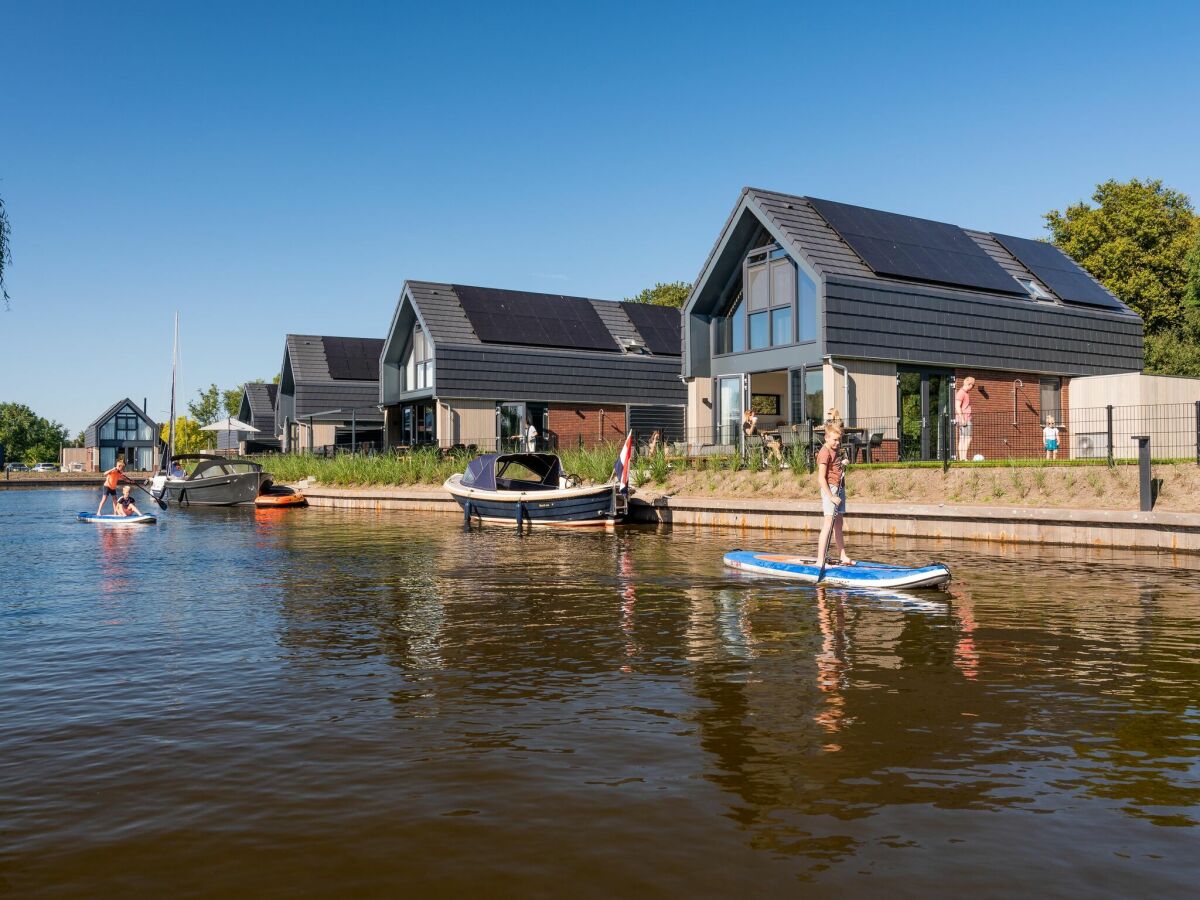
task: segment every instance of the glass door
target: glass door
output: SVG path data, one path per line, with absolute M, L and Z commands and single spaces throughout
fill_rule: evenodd
M 948 411 L 951 386 L 953 375 L 947 370 L 903 368 L 898 371 L 898 408 L 900 412 L 900 459 L 905 460 L 927 460 L 940 459 L 943 445 L 942 415 Z
M 742 376 L 719 378 L 718 385 L 717 433 L 715 444 L 737 444 L 739 440 L 739 432 L 742 413 Z
M 527 427 L 525 423 L 526 415 L 525 404 L 516 402 L 500 403 L 498 410 L 498 449 L 502 452 L 515 452 L 521 450 L 521 442 L 524 437 Z

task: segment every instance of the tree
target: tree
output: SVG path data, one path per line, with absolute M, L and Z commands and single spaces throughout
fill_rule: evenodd
M 240 409 L 243 387 L 239 386 L 238 388 L 223 390 L 222 395 L 223 406 L 227 417 L 236 417 Z
M 0 298 L 8 310 L 9 306 L 9 297 L 5 284 L 5 270 L 11 267 L 12 260 L 11 256 L 10 239 L 11 229 L 4 203 L 3 198 L 0 198 Z
M 201 426 L 212 424 L 220 418 L 221 400 L 221 393 L 216 384 L 211 384 L 207 389 L 197 389 L 198 400 L 188 401 L 188 410 L 191 416 Z
M 22 460 L 31 464 L 58 459 L 60 447 L 66 442 L 68 432 L 65 426 L 37 415 L 29 407 L 14 403 L 0 403 L 0 443 L 5 449 L 5 456 L 8 461 Z
M 190 453 L 203 452 L 212 446 L 214 433 L 202 431 L 198 422 L 193 419 L 180 415 L 176 420 L 174 453 Z M 165 444 L 169 438 L 169 427 L 164 424 L 161 429 L 161 439 Z
M 1083 267 L 1143 318 L 1148 336 L 1180 331 L 1185 325 L 1184 297 L 1188 279 L 1188 257 L 1196 241 L 1197 218 L 1187 195 L 1164 186 L 1161 180 L 1133 180 L 1126 182 L 1111 180 L 1098 185 L 1092 197 L 1096 207 L 1080 201 L 1063 211 L 1053 210 L 1045 215 L 1052 242 Z
M 651 288 L 644 289 L 632 298 L 626 298 L 626 302 L 633 302 L 678 308 L 682 308 L 691 292 L 691 284 L 682 281 L 666 283 L 658 282 Z

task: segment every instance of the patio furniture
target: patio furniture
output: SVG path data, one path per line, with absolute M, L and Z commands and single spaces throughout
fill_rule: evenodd
M 881 449 L 884 437 L 884 432 L 877 432 L 870 435 L 869 439 L 863 448 L 864 454 L 864 461 L 869 464 L 874 461 L 874 451 Z

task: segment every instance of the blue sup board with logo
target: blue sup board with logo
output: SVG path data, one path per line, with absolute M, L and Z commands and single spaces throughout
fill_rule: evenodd
M 157 520 L 156 516 L 149 514 L 127 516 L 107 515 L 97 515 L 85 512 L 78 512 L 78 521 L 109 526 L 123 526 L 156 524 Z
M 824 585 L 871 589 L 920 588 L 940 587 L 950 581 L 951 573 L 945 565 L 936 563 L 920 567 L 901 567 L 883 563 L 859 561 L 849 566 L 827 563 L 820 583 Z M 819 571 L 815 559 L 753 551 L 735 550 L 724 554 L 724 564 L 728 567 L 748 573 L 817 584 Z

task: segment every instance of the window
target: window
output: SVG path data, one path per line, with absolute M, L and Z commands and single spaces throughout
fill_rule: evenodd
M 823 396 L 823 367 L 816 366 L 804 369 L 804 390 L 805 406 L 804 410 L 806 420 L 818 423 L 823 422 L 825 408 Z
M 1040 384 L 1040 398 L 1042 419 L 1044 423 L 1048 416 L 1053 416 L 1058 424 L 1062 424 L 1062 415 L 1061 394 L 1062 380 L 1059 376 L 1051 378 L 1042 378 Z
M 799 275 L 798 332 L 797 339 L 800 342 L 813 341 L 817 340 L 818 311 L 817 300 L 817 287 L 814 281 L 804 272 L 800 270 Z
M 714 354 L 722 354 L 745 350 L 745 321 L 742 312 L 742 295 L 739 289 L 734 295 L 733 301 L 725 312 L 715 318 Z
M 749 349 L 753 350 L 765 348 L 770 346 L 770 342 L 768 322 L 768 312 L 765 311 L 749 315 L 749 334 L 750 338 Z
M 718 380 L 718 397 L 717 420 L 719 432 L 718 442 L 728 444 L 737 442 L 742 413 L 742 377 L 726 377 Z
M 800 269 L 781 246 L 773 245 L 752 250 L 744 260 L 741 283 L 746 290 L 738 289 L 726 312 L 714 317 L 713 354 L 725 354 L 793 344 L 799 342 L 816 340 L 817 324 L 816 283 Z
M 772 346 L 793 343 L 793 324 L 792 309 L 790 306 L 771 309 L 771 340 Z
M 433 348 L 420 326 L 416 325 L 413 330 L 411 340 L 402 365 L 403 383 L 402 389 L 408 391 L 432 388 L 433 372 Z
M 1045 302 L 1053 302 L 1052 296 L 1033 280 L 1028 278 L 1017 277 L 1016 279 L 1033 299 Z
M 134 414 L 123 411 L 115 417 L 115 436 L 117 440 L 126 441 L 133 441 L 138 440 L 138 434 L 140 422 L 138 417 Z

